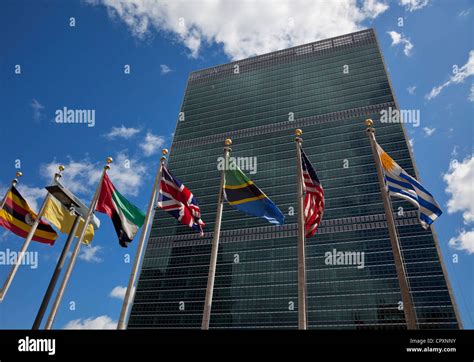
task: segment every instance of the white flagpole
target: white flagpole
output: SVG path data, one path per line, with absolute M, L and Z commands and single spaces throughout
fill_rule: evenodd
M 40 329 L 43 317 L 47 310 L 50 300 L 55 288 L 63 267 L 67 258 L 69 249 L 74 239 L 81 220 L 81 216 L 78 213 L 74 212 L 75 217 L 67 238 L 64 244 L 62 251 L 58 260 L 56 266 L 45 293 L 41 304 L 39 308 L 32 327 L 32 330 Z M 65 168 L 62 165 L 58 167 L 62 172 Z
M 408 282 L 400 248 L 395 222 L 392 212 L 392 208 L 389 196 L 385 186 L 381 163 L 376 147 L 375 130 L 373 127 L 373 122 L 370 118 L 365 121 L 367 128 L 367 134 L 369 138 L 375 164 L 386 217 L 387 225 L 389 233 L 390 241 L 394 258 L 395 267 L 400 289 L 405 317 L 407 326 L 407 329 L 412 330 L 418 329 L 417 324 L 416 314 L 409 289 Z
M 57 293 L 49 315 L 45 325 L 45 329 L 51 329 L 63 296 L 71 275 L 77 257 L 79 253 L 82 242 L 85 236 L 91 219 L 95 211 L 100 194 L 102 182 L 105 175 L 110 168 L 110 164 L 112 163 L 113 159 L 109 156 L 106 160 L 106 164 L 103 169 L 99 182 L 84 221 L 83 228 L 74 248 L 66 271 Z
M 147 235 L 151 225 L 150 221 L 153 221 L 153 217 L 156 205 L 156 199 L 157 191 L 161 182 L 162 172 L 166 159 L 167 149 L 162 149 L 162 156 L 160 159 L 160 166 L 156 175 L 147 211 L 140 238 L 138 244 L 133 265 L 124 299 L 117 327 L 117 329 L 124 330 L 128 324 L 128 315 L 129 307 L 133 300 L 136 290 L 135 285 L 135 281 L 141 267 L 142 261 L 142 255 L 145 249 L 147 242 Z
M 16 274 L 26 252 L 30 244 L 39 223 L 44 212 L 47 202 L 50 197 L 49 192 L 44 199 L 42 205 L 40 209 L 22 246 L 18 255 L 16 262 L 12 267 L 6 279 L 0 292 L 0 302 L 2 302 L 5 297 L 8 290 Z M 57 182 L 61 176 L 61 171 L 58 173 L 56 173 L 53 179 L 53 183 Z M 12 183 L 12 187 L 16 185 L 19 179 L 14 179 Z M 2 201 L 2 208 L 3 208 L 6 198 Z M 17 173 L 17 177 L 21 176 L 21 172 Z
M 206 292 L 202 323 L 201 330 L 208 330 L 209 328 L 214 285 L 218 252 L 219 241 L 223 207 L 223 190 L 225 182 L 225 166 L 222 171 L 218 199 L 215 225 L 212 242 L 212 248 L 208 276 L 208 280 Z M 224 165 L 228 165 L 228 161 L 231 149 L 230 146 L 232 143 L 231 139 L 225 139 L 224 155 L 225 159 Z
M 301 139 L 302 131 L 300 128 L 295 131 L 296 152 L 297 156 L 297 189 L 298 211 L 298 329 L 303 330 L 307 329 L 306 291 L 306 279 L 305 256 L 305 233 L 304 208 L 303 179 L 302 168 L 301 145 L 303 141 L 302 137 Z

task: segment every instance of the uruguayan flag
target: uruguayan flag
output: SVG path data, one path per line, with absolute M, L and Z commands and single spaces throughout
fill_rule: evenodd
M 405 199 L 418 208 L 420 222 L 423 228 L 427 229 L 442 212 L 438 204 L 433 197 L 416 179 L 412 177 L 405 171 L 377 144 L 377 149 L 381 162 L 385 178 L 385 184 L 390 195 Z

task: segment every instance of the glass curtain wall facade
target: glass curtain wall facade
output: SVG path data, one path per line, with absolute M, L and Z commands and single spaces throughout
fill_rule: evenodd
M 406 328 L 403 311 L 399 309 L 400 295 L 376 172 L 364 122 L 368 118 L 373 118 L 378 142 L 409 173 L 417 175 L 401 123 L 380 123 L 380 110 L 397 107 L 374 31 L 370 29 L 198 71 L 190 74 L 169 158 L 169 169 L 198 197 L 206 226 L 203 238 L 161 210 L 156 212 L 132 309 L 128 328 L 200 328 L 204 303 L 220 176 L 216 161 L 223 153 L 224 140 L 229 137 L 233 140 L 231 155 L 235 157 L 257 157 L 257 173 L 245 172 L 281 209 L 286 218 L 285 226 L 274 226 L 261 219 L 247 216 L 229 206 L 224 207 L 210 328 L 298 328 L 297 274 L 297 236 L 296 203 L 296 162 L 294 129 L 303 129 L 303 148 L 317 171 L 326 193 L 326 210 L 318 233 L 306 241 L 308 327 L 312 329 Z M 458 328 L 457 314 L 434 235 L 420 226 L 415 209 L 404 200 L 392 199 L 395 218 L 420 329 Z M 334 251 L 364 252 L 365 260 L 363 269 L 352 265 L 327 265 L 325 255 Z

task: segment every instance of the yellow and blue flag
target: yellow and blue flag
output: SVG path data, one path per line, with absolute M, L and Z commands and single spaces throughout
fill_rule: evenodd
M 416 179 L 411 176 L 404 170 L 377 144 L 377 151 L 380 158 L 385 179 L 385 184 L 388 191 L 391 196 L 402 198 L 409 202 L 416 207 L 417 207 L 419 215 L 419 220 L 423 228 L 427 229 L 442 213 L 441 209 L 431 193 L 426 190 Z
M 244 174 L 236 164 L 234 160 L 230 159 L 229 164 L 225 171 L 224 196 L 228 203 L 237 209 L 247 214 L 263 218 L 274 224 L 284 224 L 284 216 L 275 204 Z

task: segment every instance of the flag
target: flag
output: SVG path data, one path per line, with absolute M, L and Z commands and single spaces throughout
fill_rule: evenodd
M 284 225 L 284 216 L 275 204 L 242 172 L 233 159 L 230 159 L 225 171 L 224 196 L 228 203 L 237 209 L 245 213 L 255 216 L 264 218 L 270 222 L 276 224 Z
M 306 237 L 310 237 L 315 234 L 316 231 L 321 222 L 324 211 L 325 203 L 324 194 L 324 190 L 313 167 L 302 149 L 301 150 L 302 172 L 303 180 L 302 180 L 304 196 L 304 213 Z
M 0 225 L 21 237 L 26 238 L 37 216 L 31 209 L 26 201 L 15 187 L 12 185 L 6 196 L 4 207 L 0 211 Z M 34 234 L 32 240 L 43 243 L 53 245 L 58 236 L 54 229 L 46 222 L 41 219 Z
M 138 230 L 144 224 L 145 215 L 142 211 L 128 201 L 121 193 L 117 191 L 115 187 L 110 180 L 107 174 L 105 172 L 102 182 L 96 210 L 106 214 L 111 218 L 119 240 L 120 245 L 127 248 L 127 244 L 131 242 Z
M 43 217 L 50 221 L 52 224 L 58 228 L 61 233 L 69 234 L 71 230 L 76 217 L 69 212 L 56 198 L 52 196 L 47 202 L 44 210 Z M 88 227 L 83 241 L 86 245 L 90 243 L 94 236 L 94 227 L 92 223 L 88 225 Z M 84 220 L 82 219 L 79 225 L 75 236 L 80 237 L 84 224 Z
M 409 202 L 417 208 L 419 220 L 423 228 L 427 229 L 442 213 L 441 209 L 431 193 L 426 190 L 416 179 L 412 177 L 395 162 L 377 143 L 377 150 L 381 163 L 384 175 L 385 186 L 390 195 L 404 199 Z
M 197 200 L 187 187 L 184 186 L 181 181 L 176 178 L 163 166 L 162 171 L 162 175 L 159 190 L 157 206 L 171 214 L 183 224 L 186 225 L 203 234 L 203 229 L 205 224 L 201 219 L 200 207 Z

